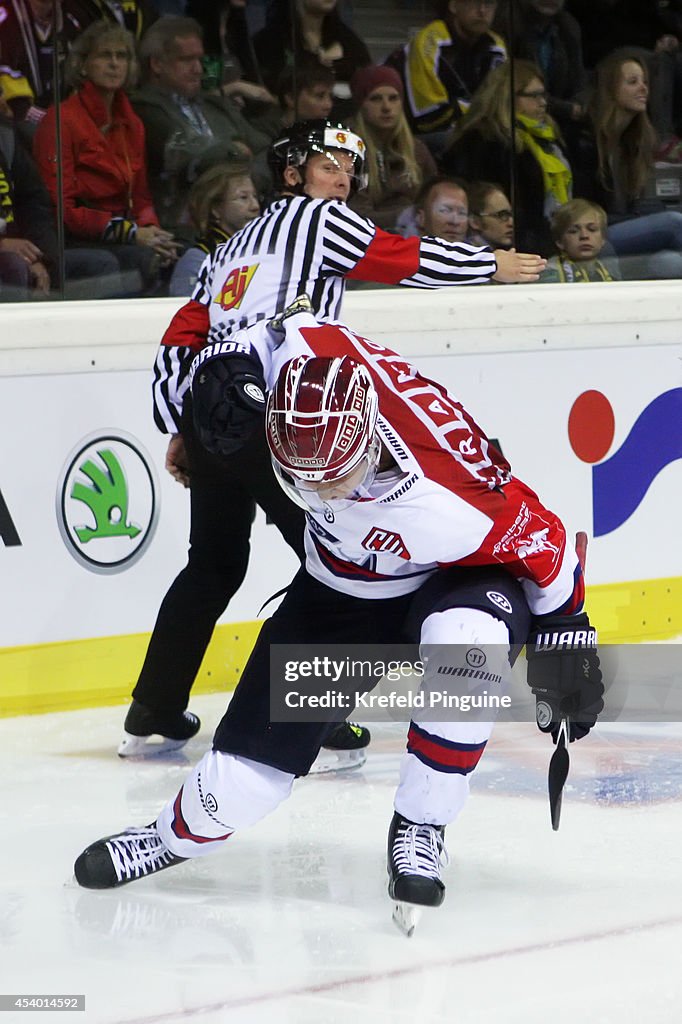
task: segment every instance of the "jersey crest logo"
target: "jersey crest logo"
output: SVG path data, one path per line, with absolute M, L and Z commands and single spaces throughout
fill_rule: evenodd
M 493 547 L 493 556 L 502 563 L 510 553 L 522 560 L 535 556 L 541 556 L 546 570 L 539 580 L 540 584 L 552 577 L 563 553 L 562 539 L 555 528 L 538 514 L 529 508 L 526 502 L 522 502 L 514 523 Z
M 398 533 L 375 527 L 374 526 L 362 542 L 362 547 L 371 551 L 378 552 L 391 553 L 409 562 L 411 557 L 401 537 Z
M 259 265 L 260 264 L 252 264 L 233 269 L 227 277 L 215 300 L 223 310 L 239 309 L 245 293 Z

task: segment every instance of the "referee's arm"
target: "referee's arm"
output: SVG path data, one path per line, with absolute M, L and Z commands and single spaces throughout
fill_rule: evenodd
M 360 261 L 346 274 L 347 278 L 387 284 L 396 284 L 424 288 L 438 288 L 451 285 L 484 283 L 490 280 L 497 271 L 497 261 L 489 248 L 469 245 L 465 243 L 451 243 L 432 237 L 415 237 L 405 238 L 376 228 L 374 236 Z

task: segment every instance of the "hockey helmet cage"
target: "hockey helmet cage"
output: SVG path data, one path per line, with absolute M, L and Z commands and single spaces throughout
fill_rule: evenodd
M 320 483 L 335 481 L 353 471 L 374 445 L 378 461 L 378 444 L 375 433 L 378 416 L 378 396 L 368 369 L 349 357 L 319 357 L 299 356 L 284 366 L 268 400 L 266 412 L 266 436 L 275 467 L 279 466 L 289 476 L 295 479 Z
M 239 351 L 238 343 L 222 342 L 204 348 L 192 363 L 189 374 L 194 428 L 202 446 L 211 453 L 226 456 L 237 452 L 258 429 L 262 430 L 266 399 L 266 387 L 260 360 L 252 353 Z M 226 347 L 237 350 L 226 352 Z
M 351 155 L 353 162 L 353 170 L 351 176 L 351 193 L 365 188 L 367 184 L 366 149 L 363 139 L 347 127 L 322 119 L 310 119 L 294 123 L 279 139 L 273 142 L 268 152 L 268 161 L 276 187 L 284 186 L 284 171 L 287 166 L 292 166 L 302 169 L 310 156 L 314 154 L 332 155 L 336 149 Z

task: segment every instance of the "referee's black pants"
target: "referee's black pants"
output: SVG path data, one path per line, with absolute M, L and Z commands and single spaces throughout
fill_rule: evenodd
M 188 562 L 172 584 L 162 602 L 138 681 L 132 695 L 145 706 L 165 713 L 185 710 L 194 681 L 217 621 L 242 583 L 248 566 L 251 528 L 258 503 L 302 561 L 304 556 L 304 513 L 288 499 L 275 479 L 263 430 L 258 432 L 240 451 L 227 458 L 213 456 L 200 445 L 193 429 L 191 410 L 187 402 L 183 414 L 182 429 L 191 477 L 190 490 L 191 514 Z

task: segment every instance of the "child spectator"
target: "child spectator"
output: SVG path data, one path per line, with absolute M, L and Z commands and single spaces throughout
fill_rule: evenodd
M 583 199 L 574 199 L 557 209 L 552 218 L 552 233 L 559 253 L 550 259 L 540 278 L 540 283 L 579 283 L 612 281 L 621 277 L 616 262 L 610 261 L 608 265 L 599 258 L 606 243 L 607 217 L 603 207 Z
M 394 231 L 399 216 L 413 201 L 423 181 L 436 173 L 436 165 L 426 146 L 414 138 L 408 124 L 403 107 L 403 86 L 399 75 L 393 68 L 375 65 L 360 69 L 354 75 L 351 82 L 353 99 L 359 110 L 354 122 L 355 131 L 365 140 L 368 172 L 368 187 L 354 195 L 348 205 L 357 212 L 368 217 L 385 230 Z
M 514 245 L 514 219 L 511 204 L 500 185 L 492 182 L 478 181 L 468 186 L 469 212 L 469 225 L 470 231 L 467 241 L 474 245 L 487 245 L 492 249 L 503 249 L 508 250 Z
M 189 211 L 198 236 L 195 245 L 188 249 L 175 266 L 170 284 L 170 294 L 174 296 L 188 296 L 192 294 L 199 270 L 207 254 L 213 253 L 216 247 L 229 239 L 232 235 L 260 213 L 260 206 L 255 186 L 249 174 L 248 164 L 225 164 L 212 167 L 197 180 L 190 193 Z

